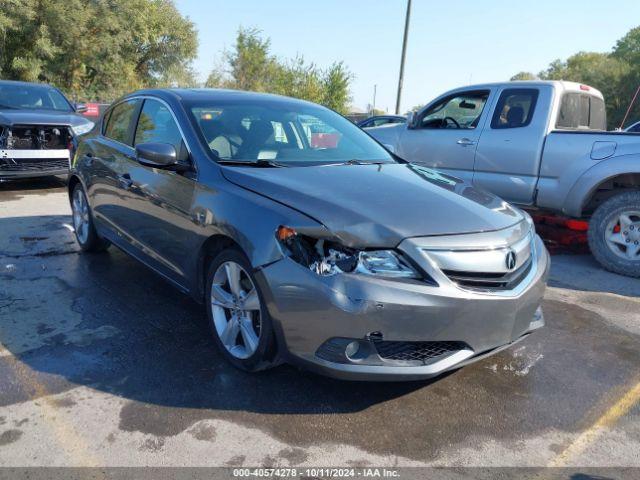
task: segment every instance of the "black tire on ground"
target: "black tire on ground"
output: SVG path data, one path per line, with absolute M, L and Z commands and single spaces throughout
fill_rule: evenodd
M 224 250 L 215 257 L 208 267 L 206 281 L 205 301 L 209 326 L 215 343 L 225 359 L 235 367 L 248 372 L 255 372 L 272 368 L 280 363 L 277 357 L 277 348 L 272 321 L 269 315 L 263 295 L 253 273 L 253 269 L 245 254 L 238 249 L 232 247 Z M 260 331 L 258 345 L 254 353 L 247 358 L 237 358 L 229 352 L 222 342 L 215 325 L 211 300 L 211 292 L 214 276 L 219 266 L 227 262 L 234 262 L 240 265 L 252 281 L 258 295 L 260 306 Z
M 603 202 L 596 210 L 590 220 L 588 235 L 589 245 L 592 253 L 598 262 L 607 270 L 630 277 L 640 277 L 640 259 L 627 259 L 615 252 L 613 248 L 619 248 L 610 245 L 606 239 L 613 222 L 622 214 L 626 212 L 640 212 L 640 191 L 632 191 L 618 194 Z M 618 250 L 623 251 L 625 248 L 623 244 Z
M 93 216 L 84 191 L 82 186 L 79 182 L 73 189 L 71 198 L 72 212 L 74 208 L 74 200 L 78 194 L 82 196 L 87 206 L 88 211 L 87 220 L 88 222 L 86 238 L 81 238 L 81 237 L 76 230 L 75 233 L 76 239 L 80 248 L 83 252 L 93 253 L 104 252 L 112 244 L 107 240 L 102 238 L 98 235 L 94 225 Z M 74 230 L 77 228 L 74 220 Z

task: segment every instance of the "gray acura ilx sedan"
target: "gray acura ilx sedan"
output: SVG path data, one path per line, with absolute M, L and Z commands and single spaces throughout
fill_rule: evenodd
M 231 364 L 252 372 L 287 361 L 339 378 L 381 380 L 412 379 L 432 377 L 508 347 L 545 324 L 540 307 L 550 259 L 528 215 L 488 193 L 438 171 L 413 165 L 394 156 L 345 118 L 316 104 L 279 96 L 235 91 L 195 90 L 140 90 L 113 103 L 100 125 L 82 140 L 74 158 L 69 190 L 77 239 L 84 252 L 102 251 L 112 243 L 206 306 L 214 342 Z

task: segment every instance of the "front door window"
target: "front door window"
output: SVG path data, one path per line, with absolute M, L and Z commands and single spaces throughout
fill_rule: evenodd
M 476 92 L 467 92 L 448 97 L 430 107 L 423 114 L 417 126 L 422 129 L 472 129 L 476 128 L 478 124 L 489 95 L 489 91 L 480 91 Z

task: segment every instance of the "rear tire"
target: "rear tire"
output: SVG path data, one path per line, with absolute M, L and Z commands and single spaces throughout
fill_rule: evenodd
M 589 245 L 593 255 L 600 264 L 607 270 L 630 277 L 640 277 L 640 191 L 632 191 L 618 194 L 608 199 L 598 207 L 591 218 L 588 235 Z
M 80 182 L 73 189 L 71 199 L 71 203 L 73 223 L 76 239 L 82 251 L 92 253 L 105 251 L 110 246 L 110 242 L 99 237 L 95 228 L 91 210 L 85 193 Z
M 219 350 L 232 365 L 244 371 L 254 372 L 270 368 L 276 365 L 276 344 L 271 320 L 265 305 L 264 298 L 256 280 L 250 262 L 242 252 L 235 248 L 228 248 L 219 253 L 209 265 L 206 286 L 206 305 L 209 324 L 214 340 Z

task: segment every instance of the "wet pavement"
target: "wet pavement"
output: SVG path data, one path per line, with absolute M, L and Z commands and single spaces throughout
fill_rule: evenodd
M 350 383 L 324 378 L 286 365 L 252 376 L 229 367 L 211 345 L 203 308 L 115 248 L 98 255 L 79 254 L 70 225 L 70 214 L 63 183 L 47 180 L 0 185 L 0 465 L 228 465 L 431 465 L 536 466 L 551 465 L 640 466 L 640 407 L 632 393 L 640 380 L 640 281 L 603 272 L 588 255 L 554 256 L 551 281 L 544 305 L 547 327 L 509 350 L 432 381 L 404 383 Z

